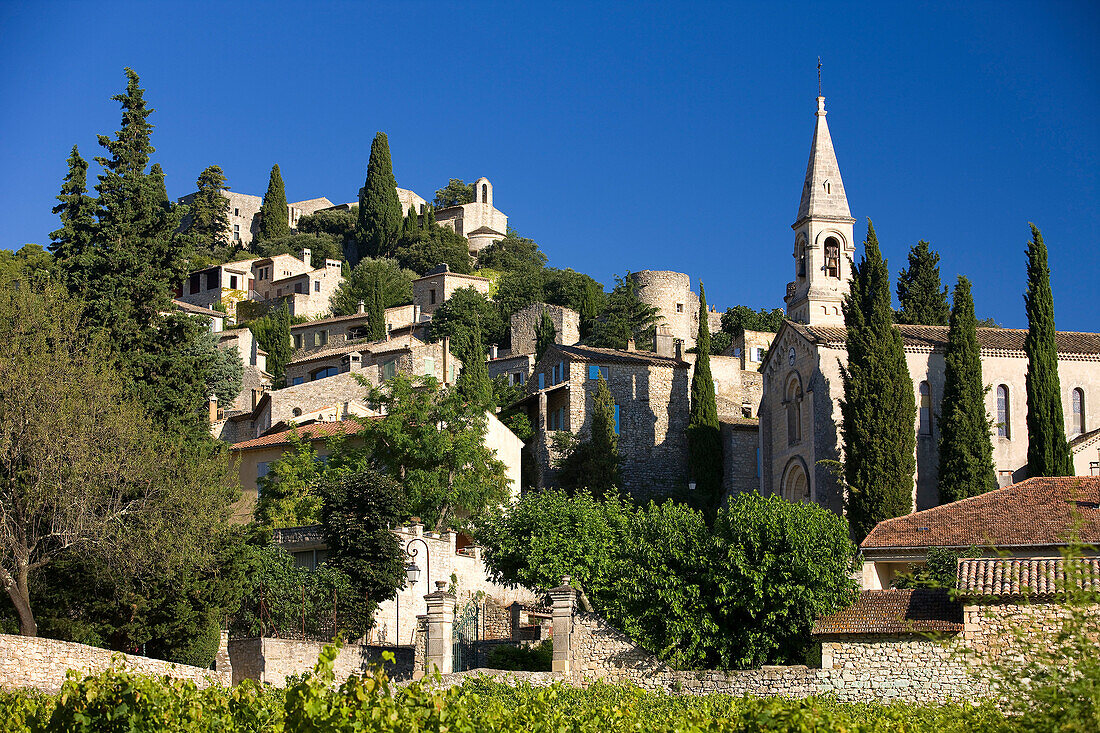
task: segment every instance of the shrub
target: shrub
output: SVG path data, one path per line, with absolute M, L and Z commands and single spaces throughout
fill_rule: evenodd
M 545 640 L 534 646 L 519 646 L 505 645 L 494 648 L 487 657 L 487 667 L 491 669 L 526 671 L 550 671 L 552 667 L 552 656 L 553 646 L 551 640 Z

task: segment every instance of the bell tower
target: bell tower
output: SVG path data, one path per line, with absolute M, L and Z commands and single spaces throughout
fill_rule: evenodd
M 812 325 L 844 326 L 841 303 L 849 290 L 850 259 L 854 258 L 853 225 L 855 220 L 851 215 L 826 119 L 825 98 L 818 95 L 815 128 L 798 214 L 792 228 L 795 233 L 794 254 L 796 280 L 788 284 L 785 300 L 787 317 L 796 322 Z

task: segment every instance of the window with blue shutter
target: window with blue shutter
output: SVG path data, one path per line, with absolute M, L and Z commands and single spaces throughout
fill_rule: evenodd
M 614 412 L 614 429 L 615 435 L 620 435 L 620 408 L 617 404 L 613 406 Z
M 545 388 L 545 373 L 538 373 L 538 388 L 541 390 Z

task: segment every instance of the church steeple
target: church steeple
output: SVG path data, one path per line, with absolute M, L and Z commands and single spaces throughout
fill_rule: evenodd
M 828 125 L 823 96 L 818 96 L 815 128 L 797 217 L 792 227 L 796 233 L 794 252 L 796 279 L 787 286 L 786 304 L 788 317 L 795 321 L 816 325 L 844 325 L 840 306 L 848 289 L 850 273 L 848 259 L 854 255 L 853 224 Z

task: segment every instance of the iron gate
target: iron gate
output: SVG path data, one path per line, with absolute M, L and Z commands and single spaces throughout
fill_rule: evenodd
M 476 662 L 476 643 L 479 638 L 479 616 L 480 608 L 478 603 L 476 599 L 470 601 L 459 615 L 455 619 L 453 627 L 453 671 L 458 672 L 465 671 L 475 668 Z

